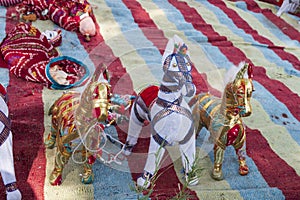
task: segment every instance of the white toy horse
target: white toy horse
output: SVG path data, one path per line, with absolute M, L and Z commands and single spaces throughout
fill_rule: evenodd
M 0 170 L 3 181 L 4 184 L 6 188 L 7 200 L 20 200 L 22 196 L 17 186 L 14 168 L 13 152 L 12 145 L 12 135 L 10 121 L 8 113 L 7 98 L 6 91 L 4 87 L 0 84 Z
M 190 108 L 183 98 L 185 96 L 190 97 L 195 94 L 195 87 L 192 81 L 191 72 L 192 63 L 187 52 L 187 47 L 181 39 L 175 35 L 168 43 L 163 58 L 163 69 L 164 75 L 160 87 L 154 86 L 150 86 L 141 92 L 136 99 L 132 108 L 126 145 L 124 151 L 124 155 L 129 155 L 133 147 L 136 143 L 142 128 L 144 120 L 150 120 L 152 137 L 151 136 L 146 164 L 144 168 L 144 172 L 142 176 L 138 178 L 137 185 L 146 188 L 150 187 L 150 181 L 156 170 L 158 164 L 161 160 L 166 149 L 160 147 L 179 145 L 186 179 L 189 185 L 194 185 L 198 183 L 198 177 L 189 178 L 188 174 L 191 170 L 194 163 L 196 150 L 195 145 L 195 138 L 193 121 Z

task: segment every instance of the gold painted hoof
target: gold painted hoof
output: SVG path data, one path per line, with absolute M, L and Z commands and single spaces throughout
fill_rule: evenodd
M 224 178 L 223 174 L 222 169 L 221 170 L 222 165 L 215 165 L 212 171 L 212 175 L 211 173 L 212 178 L 218 181 L 223 180 Z
M 247 165 L 245 160 L 239 160 L 239 174 L 243 176 L 248 174 L 249 170 L 249 169 Z

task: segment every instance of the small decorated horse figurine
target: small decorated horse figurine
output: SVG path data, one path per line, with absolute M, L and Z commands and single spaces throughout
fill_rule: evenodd
M 105 124 L 109 114 L 109 111 L 112 107 L 110 103 L 110 96 L 111 96 L 107 70 L 105 69 L 98 80 L 97 75 L 94 76 L 83 92 L 83 93 L 72 91 L 65 93 L 53 104 L 49 111 L 49 115 L 52 115 L 52 121 L 51 132 L 45 141 L 46 147 L 51 149 L 57 144 L 57 152 L 55 158 L 55 166 L 50 176 L 50 181 L 51 185 L 60 185 L 62 182 L 62 175 L 65 164 L 66 164 L 75 151 L 81 152 L 84 165 L 84 172 L 82 178 L 82 182 L 86 184 L 92 183 L 94 178 L 92 166 L 96 159 L 95 152 L 98 150 Z M 80 145 L 82 146 L 82 150 L 77 150 Z
M 251 115 L 252 110 L 250 101 L 254 88 L 252 82 L 252 66 L 246 63 L 241 63 L 238 68 L 239 70 L 233 80 L 228 82 L 224 90 L 223 96 L 222 100 L 208 93 L 196 95 L 190 102 L 195 102 L 193 109 L 193 114 L 195 125 L 197 135 L 204 126 L 210 133 L 210 139 L 214 141 L 214 165 L 212 173 L 212 178 L 219 180 L 223 180 L 222 166 L 225 148 L 231 145 L 235 148 L 239 163 L 239 171 L 240 175 L 247 175 L 249 170 L 245 159 L 244 145 L 246 140 L 245 127 L 241 118 Z M 248 76 L 246 79 L 244 76 L 246 71 Z
M 150 142 L 146 164 L 144 168 L 144 172 L 142 176 L 138 178 L 137 185 L 144 188 L 149 187 L 157 167 L 157 163 L 160 163 L 166 146 L 179 145 L 181 154 L 183 167 L 185 172 L 185 177 L 189 185 L 194 185 L 198 183 L 198 177 L 189 178 L 188 174 L 191 170 L 194 163 L 196 151 L 195 146 L 195 140 L 193 120 L 190 108 L 184 98 L 184 96 L 190 97 L 194 95 L 195 91 L 195 87 L 192 81 L 191 68 L 193 64 L 187 52 L 187 47 L 182 40 L 177 35 L 170 39 L 167 45 L 162 61 L 164 75 L 159 87 L 154 85 L 149 86 L 139 93 L 132 107 L 130 117 L 128 135 L 123 153 L 129 156 L 133 148 L 136 143 L 145 120 L 150 121 L 152 137 L 150 138 Z
M 2 84 L 0 84 L 0 171 L 2 179 L 6 189 L 6 193 L 7 195 L 6 199 L 9 200 L 21 200 L 22 196 L 17 186 L 17 183 L 15 173 L 13 153 L 13 136 L 11 131 L 11 127 L 9 115 L 9 112 L 7 104 L 8 99 L 7 95 L 6 90 Z

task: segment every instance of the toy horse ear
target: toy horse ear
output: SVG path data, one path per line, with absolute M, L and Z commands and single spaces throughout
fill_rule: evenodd
M 106 65 L 104 63 L 103 65 L 104 69 L 103 74 L 104 78 L 109 82 L 110 82 L 110 76 Z
M 101 74 L 102 72 L 103 74 L 103 67 L 105 72 L 106 67 L 107 68 L 105 64 L 102 63 L 102 65 L 99 65 L 97 66 L 91 79 L 91 82 L 94 82 L 98 80 Z
M 249 64 L 248 63 L 244 63 L 243 67 L 242 67 L 238 73 L 237 73 L 235 78 L 233 82 L 235 84 L 238 80 L 243 78 L 245 73 L 249 66 Z

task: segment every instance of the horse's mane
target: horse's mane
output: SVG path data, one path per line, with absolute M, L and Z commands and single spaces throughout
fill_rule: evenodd
M 233 82 L 237 74 L 245 64 L 245 61 L 241 61 L 243 62 L 240 62 L 238 66 L 233 65 L 225 74 L 224 79 L 224 85 L 226 86 L 228 83 Z M 245 79 L 246 77 L 247 79 L 248 75 L 246 72 L 244 75 Z

